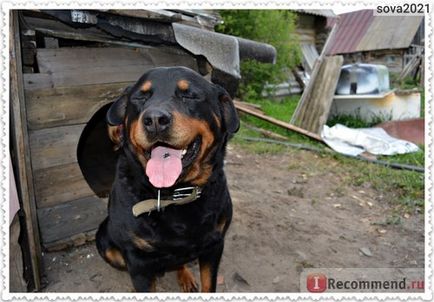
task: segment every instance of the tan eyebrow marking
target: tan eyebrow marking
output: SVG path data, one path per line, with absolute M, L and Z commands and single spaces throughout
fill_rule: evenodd
M 177 83 L 177 87 L 182 91 L 184 91 L 188 89 L 189 87 L 189 82 L 186 80 L 179 80 Z
M 141 91 L 143 92 L 147 92 L 151 89 L 152 85 L 152 82 L 148 80 L 149 81 L 145 81 L 143 85 L 141 87 Z

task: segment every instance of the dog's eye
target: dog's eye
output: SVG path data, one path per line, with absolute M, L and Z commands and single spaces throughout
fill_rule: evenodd
M 147 92 L 140 92 L 133 96 L 134 101 L 135 100 L 139 100 L 141 101 L 149 99 L 152 95 L 153 94 L 149 91 Z
M 182 99 L 182 101 L 198 100 L 199 98 L 199 96 L 195 94 L 189 94 L 191 93 L 187 94 L 184 93 L 178 96 Z
M 182 99 L 186 101 L 189 100 L 194 100 L 198 98 L 194 96 L 183 96 Z

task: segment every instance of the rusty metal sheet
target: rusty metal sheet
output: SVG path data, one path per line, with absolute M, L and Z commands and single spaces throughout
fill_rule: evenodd
M 424 145 L 425 130 L 424 126 L 425 122 L 424 118 L 416 118 L 418 119 L 413 119 L 398 121 L 390 121 L 379 124 L 374 127 L 379 127 L 384 129 L 389 135 L 399 139 L 401 139 L 409 141 L 419 145 Z

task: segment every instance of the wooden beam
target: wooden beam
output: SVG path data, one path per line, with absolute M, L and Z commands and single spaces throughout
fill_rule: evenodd
M 261 119 L 269 122 L 273 124 L 281 127 L 288 130 L 296 132 L 314 139 L 318 141 L 322 142 L 322 138 L 318 135 L 301 128 L 282 121 L 273 118 L 257 112 L 253 110 L 246 108 L 246 107 L 235 104 L 235 107 L 240 111 L 251 115 Z
M 261 128 L 245 123 L 243 123 L 243 127 L 245 127 L 248 129 L 258 132 L 264 136 L 265 137 L 273 139 L 282 140 L 288 140 L 288 138 L 284 136 L 268 130 Z
M 330 44 L 336 32 L 339 25 L 339 18 L 334 25 L 328 37 L 322 50 L 320 55 L 315 62 L 309 81 L 303 91 L 303 93 L 289 123 L 296 125 L 298 121 L 298 117 L 303 114 L 303 110 L 306 102 L 308 102 L 311 96 L 313 86 L 315 82 L 321 66 Z
M 27 237 L 29 247 L 29 251 L 24 251 L 30 253 L 30 263 L 32 275 L 32 283 L 35 290 L 39 290 L 41 286 L 40 278 L 41 260 L 41 251 L 38 222 L 37 218 L 30 155 L 28 134 L 27 129 L 25 104 L 24 97 L 20 40 L 18 16 L 18 11 L 10 11 L 10 33 L 9 37 L 10 41 L 10 95 L 11 117 L 11 138 L 12 148 L 14 152 L 12 155 L 21 207 L 24 214 L 25 224 L 25 230 Z
M 315 81 L 309 84 L 309 98 L 300 106 L 299 114 L 294 116 L 294 125 L 295 125 L 313 133 L 320 134 L 324 125 L 327 120 L 335 92 L 343 60 L 342 56 L 326 57 L 321 64 Z
M 233 100 L 234 104 L 239 108 L 243 108 L 250 109 L 250 110 L 260 114 L 262 114 L 264 113 L 259 105 L 257 108 L 258 105 L 252 104 L 245 102 L 244 102 L 237 100 Z

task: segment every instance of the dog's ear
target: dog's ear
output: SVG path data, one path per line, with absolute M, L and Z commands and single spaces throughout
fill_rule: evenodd
M 240 126 L 239 117 L 233 102 L 228 92 L 222 87 L 216 84 L 215 83 L 218 93 L 218 97 L 225 127 L 227 132 L 232 134 L 237 132 Z
M 110 140 L 114 143 L 113 150 L 115 151 L 119 149 L 122 146 L 123 142 L 123 125 L 114 126 L 110 125 L 108 125 L 107 129 Z
M 131 90 L 131 86 L 128 86 L 123 92 L 114 102 L 109 109 L 106 115 L 106 121 L 109 125 L 113 126 L 117 126 L 123 123 L 123 122 L 125 115 L 128 98 L 128 95 Z

